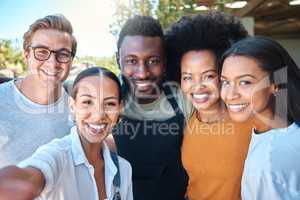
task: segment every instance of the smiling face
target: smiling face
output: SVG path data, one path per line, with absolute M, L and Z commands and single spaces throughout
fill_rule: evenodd
M 30 71 L 29 70 L 30 75 L 34 77 L 38 81 L 43 84 L 49 85 L 49 86 L 53 85 L 55 86 L 63 82 L 67 78 L 72 63 L 72 59 L 66 63 L 59 63 L 55 57 L 55 53 L 51 53 L 49 59 L 44 61 L 39 61 L 34 55 L 34 48 L 37 47 L 43 47 L 50 50 L 54 51 L 58 51 L 64 55 L 70 55 L 72 49 L 72 45 L 71 36 L 67 33 L 52 29 L 41 29 L 36 31 L 32 37 L 30 46 L 33 47 L 26 49 L 24 53 L 26 61 L 29 67 Z M 43 52 L 41 51 L 36 51 L 36 56 L 42 56 Z
M 76 125 L 77 125 L 81 139 L 84 144 L 89 143 L 98 143 L 102 142 L 105 138 L 111 131 L 112 127 L 114 126 L 118 119 L 119 113 L 120 112 L 119 89 L 117 83 L 113 80 L 107 77 L 100 75 L 102 76 L 92 76 L 86 77 L 79 81 L 75 87 L 77 90 L 75 97 L 76 99 L 70 98 L 70 107 L 73 112 L 75 116 Z
M 220 99 L 219 90 L 219 81 L 216 69 L 216 58 L 212 52 L 207 50 L 201 50 L 199 51 L 190 51 L 184 54 L 181 60 L 181 89 L 187 96 L 194 106 L 198 111 L 208 110 L 212 108 L 214 105 L 218 105 Z
M 160 93 L 160 85 L 162 81 L 163 73 L 165 69 L 165 60 L 163 46 L 161 38 L 157 37 L 131 36 L 126 36 L 123 41 L 120 48 L 119 53 L 119 60 L 120 66 L 122 73 L 126 80 L 129 85 L 133 95 L 139 99 L 148 99 L 153 97 Z
M 269 77 L 269 73 L 263 70 L 259 65 L 256 60 L 248 57 L 242 56 L 229 56 L 224 60 L 221 79 L 222 85 L 221 96 L 225 103 L 227 107 L 229 113 L 232 119 L 239 122 L 243 122 L 253 117 L 259 119 L 270 116 L 270 113 L 272 113 L 272 107 L 270 101 L 273 94 L 276 93 L 277 89 L 273 82 L 271 84 Z

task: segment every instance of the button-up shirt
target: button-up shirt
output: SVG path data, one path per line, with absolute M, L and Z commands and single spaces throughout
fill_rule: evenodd
M 77 128 L 73 127 L 70 134 L 60 139 L 56 139 L 49 143 L 40 147 L 31 157 L 19 163 L 18 167 L 28 167 L 30 166 L 39 169 L 43 174 L 45 178 L 45 186 L 39 198 L 39 199 L 58 200 L 98 200 L 98 191 L 94 175 L 94 167 L 88 162 L 81 144 L 79 136 L 77 132 Z M 103 141 L 102 152 L 104 160 L 105 187 L 108 200 L 112 199 L 116 188 L 114 187 L 113 182 L 114 177 L 117 173 L 117 169 L 111 157 L 110 152 L 106 144 Z M 129 162 L 119 156 L 119 165 L 121 184 L 119 191 L 122 200 L 132 200 L 132 179 L 131 181 L 132 170 Z

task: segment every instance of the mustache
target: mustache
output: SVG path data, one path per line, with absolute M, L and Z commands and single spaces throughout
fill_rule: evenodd
M 134 82 L 143 81 L 147 81 L 152 82 L 157 80 L 157 78 L 151 77 L 149 78 L 144 79 L 134 78 L 130 78 L 129 80 Z

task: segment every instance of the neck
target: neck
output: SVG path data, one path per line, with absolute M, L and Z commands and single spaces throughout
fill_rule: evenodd
M 61 95 L 62 91 L 61 85 L 57 85 L 41 84 L 39 80 L 38 82 L 33 76 L 27 76 L 27 77 L 21 80 L 17 84 L 18 89 L 28 98 L 32 101 L 39 104 L 44 105 L 48 105 L 53 103 L 57 101 Z
M 104 162 L 102 154 L 102 143 L 97 143 L 93 144 L 88 142 L 89 141 L 85 141 L 85 139 L 81 139 L 81 142 L 86 156 L 88 161 L 92 165 L 96 168 L 96 166 L 104 166 Z
M 288 126 L 288 122 L 280 117 L 274 114 L 272 110 L 270 109 L 268 109 L 263 112 L 258 114 L 260 115 L 256 117 L 253 120 L 253 126 L 257 134 L 258 133 L 262 133 L 268 131 L 272 129 L 279 128 L 283 128 Z
M 204 110 L 197 110 L 197 118 L 201 121 L 207 123 L 212 123 L 220 120 L 224 118 L 225 110 L 225 108 L 222 102 L 220 102 L 222 101 L 218 102 L 214 105 L 208 109 Z
M 153 94 L 149 95 L 146 97 L 137 97 L 137 95 L 130 93 L 128 94 L 131 95 L 132 95 L 134 101 L 138 103 L 139 104 L 147 104 L 151 103 L 155 101 L 159 98 L 161 94 L 161 89 L 160 91 Z

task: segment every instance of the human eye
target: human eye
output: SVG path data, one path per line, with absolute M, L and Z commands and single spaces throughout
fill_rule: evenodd
M 56 53 L 58 54 L 58 56 L 63 58 L 66 57 L 68 58 L 71 57 L 71 53 L 67 51 L 60 51 Z
M 118 104 L 116 101 L 107 101 L 109 102 L 105 102 L 104 105 L 105 109 L 107 110 L 111 110 L 116 108 Z
M 230 82 L 229 84 L 229 81 L 225 80 L 221 80 L 221 85 L 222 87 L 226 87 L 229 86 Z
M 35 49 L 34 47 L 34 52 L 37 57 L 48 57 L 49 53 L 50 55 L 50 50 L 46 48 L 42 47 L 36 47 Z
M 82 105 L 87 106 L 92 105 L 92 101 L 89 99 L 82 99 L 81 102 Z
M 244 86 L 248 86 L 252 84 L 252 82 L 248 80 L 240 80 L 239 85 Z
M 160 63 L 160 59 L 157 57 L 152 57 L 148 60 L 148 64 L 151 65 L 156 65 Z
M 214 73 L 207 73 L 209 74 L 205 74 L 203 78 L 204 80 L 208 81 L 212 80 L 216 78 L 216 74 Z
M 137 64 L 137 60 L 134 58 L 126 58 L 125 60 L 125 64 L 129 65 L 133 65 Z
M 192 80 L 192 77 L 190 76 L 182 76 L 182 80 L 184 81 L 188 81 Z

